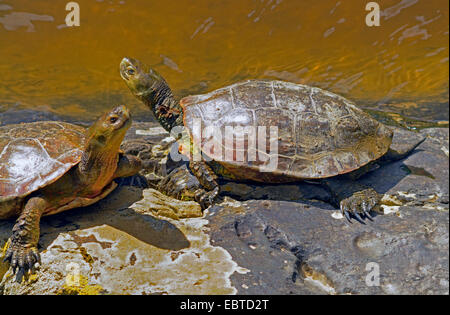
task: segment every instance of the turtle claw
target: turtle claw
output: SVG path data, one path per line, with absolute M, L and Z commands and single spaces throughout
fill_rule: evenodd
M 3 261 L 9 263 L 11 267 L 14 275 L 16 273 L 16 281 L 21 282 L 24 275 L 26 275 L 29 271 L 32 272 L 34 271 L 34 267 L 36 263 L 40 263 L 40 256 L 36 247 L 19 244 L 12 243 L 7 250 Z
M 373 218 L 370 213 L 378 203 L 380 200 L 380 195 L 374 190 L 370 188 L 364 190 L 356 192 L 351 196 L 345 199 L 340 202 L 340 207 L 341 211 L 347 220 L 351 222 L 351 217 L 355 218 L 359 223 L 365 224 L 364 218 L 366 218 L 373 222 Z
M 361 216 L 356 212 L 354 212 L 353 215 L 356 219 L 357 221 L 363 224 L 365 224 L 365 223 Z
M 365 216 L 371 221 L 373 221 L 373 217 L 370 214 L 370 209 L 367 204 L 368 203 L 364 201 L 362 204 L 362 209 Z
M 365 216 L 371 221 L 373 221 L 373 218 L 368 211 L 363 211 Z
M 351 220 L 351 219 L 350 215 L 348 211 L 345 211 L 343 212 L 345 216 L 348 221 L 348 222 L 352 223 Z

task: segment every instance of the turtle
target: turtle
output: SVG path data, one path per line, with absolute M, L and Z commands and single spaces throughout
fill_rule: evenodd
M 19 279 L 29 271 L 33 271 L 35 264 L 41 260 L 37 247 L 40 234 L 40 217 L 92 204 L 105 197 L 117 187 L 116 178 L 132 176 L 140 170 L 141 162 L 137 157 L 121 153 L 119 147 L 131 123 L 130 112 L 126 106 L 120 105 L 103 115 L 88 129 L 69 123 L 57 121 L 46 121 L 0 126 L 0 219 L 18 218 L 13 228 L 3 260 L 8 262 Z
M 213 204 L 220 191 L 218 177 L 230 180 L 266 183 L 282 183 L 304 181 L 311 181 L 324 185 L 331 194 L 333 203 L 349 221 L 355 219 L 362 223 L 366 218 L 372 220 L 371 211 L 376 211 L 382 196 L 372 188 L 360 184 L 356 179 L 386 162 L 402 159 L 418 146 L 422 141 L 400 148 L 391 148 L 394 133 L 392 129 L 378 121 L 344 97 L 317 87 L 276 80 L 250 80 L 239 82 L 204 94 L 183 97 L 180 101 L 176 100 L 167 82 L 158 72 L 136 59 L 125 57 L 120 64 L 120 74 L 133 94 L 151 110 L 162 127 L 169 131 L 181 126 L 187 129 L 193 148 L 201 152 L 202 160 L 190 159 L 189 169 L 203 187 L 195 192 L 195 199 L 205 208 Z M 200 131 L 210 127 L 222 134 L 227 127 L 255 129 L 266 126 L 266 137 L 271 126 L 278 130 L 274 143 L 278 146 L 272 157 L 277 161 L 275 167 L 267 168 L 267 162 L 271 156 L 267 154 L 268 141 L 262 144 L 263 150 L 256 149 L 258 156 L 255 160 L 254 141 L 250 147 L 250 138 L 244 134 L 228 134 L 216 141 L 209 137 L 196 134 L 197 125 L 201 126 Z M 215 147 L 230 151 L 231 159 L 215 153 Z M 164 180 L 168 185 L 177 185 L 180 174 L 177 180 Z M 196 155 L 191 151 L 184 150 L 191 158 Z M 244 158 L 234 159 L 239 152 Z

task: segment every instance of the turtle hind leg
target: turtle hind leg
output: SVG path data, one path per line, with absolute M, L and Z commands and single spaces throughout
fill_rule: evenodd
M 9 262 L 14 274 L 18 268 L 16 280 L 19 282 L 22 280 L 22 276 L 33 269 L 36 262 L 40 262 L 40 258 L 37 247 L 40 234 L 40 218 L 49 205 L 43 197 L 31 197 L 26 203 L 22 212 L 12 230 L 12 235 L 10 239 L 10 243 L 3 260 Z
M 340 210 L 349 221 L 351 221 L 350 216 L 352 216 L 361 223 L 364 223 L 364 217 L 372 221 L 373 219 L 370 213 L 378 204 L 381 198 L 379 194 L 375 190 L 371 188 L 366 189 L 355 192 L 350 196 L 340 201 Z
M 332 202 L 338 207 L 339 207 L 342 213 L 350 223 L 352 217 L 364 225 L 364 219 L 372 220 L 372 216 L 370 212 L 376 209 L 381 199 L 381 195 L 377 193 L 374 189 L 360 184 L 350 179 L 346 179 L 338 178 L 340 179 L 331 178 L 329 179 L 323 180 L 323 183 L 330 192 L 332 197 Z
M 202 209 L 205 209 L 212 205 L 219 194 L 220 190 L 220 186 L 217 182 L 217 176 L 210 167 L 205 161 L 190 161 L 189 166 L 192 172 L 197 178 L 203 188 L 199 188 L 195 193 L 195 200 L 200 203 Z

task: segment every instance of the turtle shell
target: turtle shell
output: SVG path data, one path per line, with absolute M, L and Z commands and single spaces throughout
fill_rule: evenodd
M 0 202 L 6 201 L 25 196 L 38 189 L 56 181 L 72 167 L 80 161 L 82 156 L 85 136 L 85 129 L 79 126 L 61 122 L 36 122 L 12 125 L 0 126 Z
M 222 88 L 206 94 L 186 97 L 180 101 L 184 114 L 184 123 L 193 139 L 194 145 L 199 147 L 205 155 L 218 162 L 235 177 L 265 182 L 280 182 L 330 177 L 350 172 L 380 157 L 386 153 L 392 141 L 392 131 L 355 106 L 352 102 L 336 94 L 314 87 L 279 81 L 250 80 Z M 256 139 L 245 135 L 245 127 L 253 127 L 254 135 L 266 126 L 266 138 L 273 140 L 262 142 L 257 137 L 257 145 L 249 139 Z M 277 138 L 269 138 L 270 126 L 277 128 Z M 273 162 L 272 158 L 276 158 L 276 168 L 265 168 L 269 162 Z M 212 130 L 220 131 L 221 138 L 212 136 Z M 233 127 L 235 135 L 225 132 L 228 127 Z M 270 142 L 275 143 L 276 151 L 270 148 Z M 240 126 L 244 129 L 244 134 L 237 131 Z M 204 132 L 208 126 L 212 127 L 209 132 Z

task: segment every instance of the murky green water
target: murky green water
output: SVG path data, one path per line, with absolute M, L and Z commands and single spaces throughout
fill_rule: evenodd
M 343 95 L 367 109 L 389 113 L 389 119 L 413 124 L 416 119 L 432 122 L 448 121 L 449 79 L 449 3 L 444 0 L 388 0 L 378 1 L 381 7 L 381 27 L 368 27 L 365 23 L 365 1 L 353 0 L 213 0 L 182 0 L 164 1 L 142 0 L 78 0 L 81 11 L 81 26 L 69 28 L 65 26 L 66 0 L 0 0 L 0 115 L 0 124 L 11 122 L 24 110 L 34 110 L 76 120 L 89 121 L 117 103 L 125 103 L 131 107 L 135 118 L 141 120 L 152 119 L 148 110 L 132 97 L 118 73 L 118 66 L 122 56 L 133 56 L 153 65 L 167 80 L 178 96 L 209 91 L 243 79 L 256 78 L 278 79 L 317 86 Z

